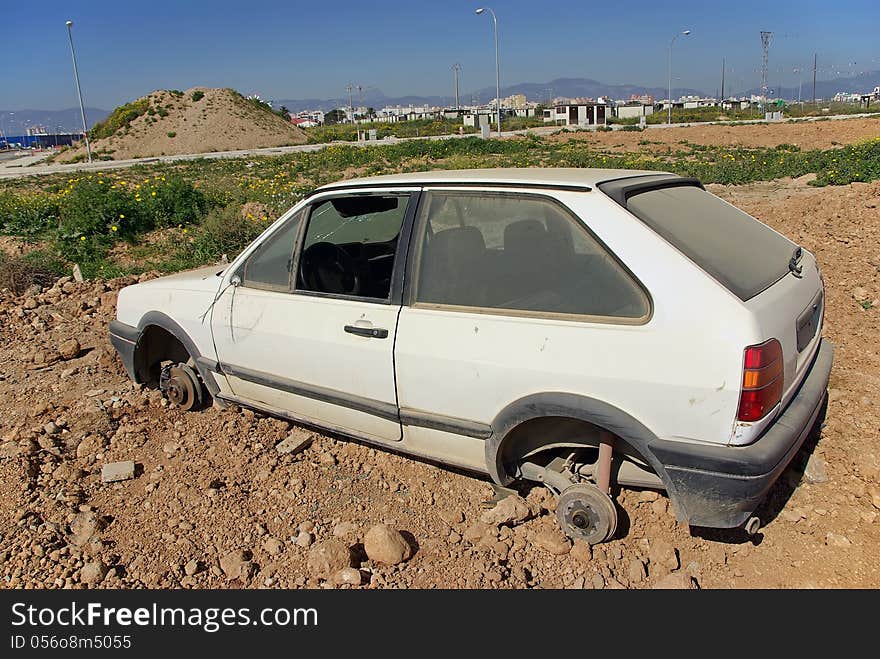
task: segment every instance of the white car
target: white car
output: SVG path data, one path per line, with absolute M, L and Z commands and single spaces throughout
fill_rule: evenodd
M 679 520 L 697 526 L 756 529 L 761 523 L 752 513 L 824 414 L 833 347 L 821 338 L 825 287 L 813 255 L 743 212 L 705 191 L 698 181 L 658 172 L 574 169 L 501 169 L 400 174 L 347 181 L 321 187 L 287 212 L 232 262 L 123 288 L 109 333 L 132 379 L 162 388 L 173 403 L 190 410 L 212 399 L 238 404 L 379 446 L 487 474 L 498 486 L 541 482 L 558 495 L 557 517 L 566 534 L 596 544 L 614 535 L 618 516 L 611 494 L 619 486 L 664 489 Z

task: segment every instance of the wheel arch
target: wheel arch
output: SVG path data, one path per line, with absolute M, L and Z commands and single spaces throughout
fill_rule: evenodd
M 544 438 L 537 434 L 546 428 L 540 421 L 549 419 L 588 424 L 615 435 L 616 449 L 639 458 L 649 465 L 661 480 L 672 503 L 677 518 L 684 513 L 677 491 L 664 466 L 654 454 L 651 446 L 658 439 L 646 426 L 629 414 L 606 402 L 586 396 L 564 392 L 546 392 L 527 396 L 510 403 L 492 421 L 492 434 L 486 441 L 486 461 L 490 476 L 497 483 L 505 487 L 515 480 L 515 474 L 511 473 L 511 456 L 523 455 L 541 447 L 576 445 L 593 446 L 589 441 L 559 442 L 553 437 Z
M 210 360 L 205 360 L 194 342 L 184 329 L 175 321 L 166 314 L 156 311 L 152 311 L 145 313 L 138 324 L 138 338 L 135 345 L 134 358 L 134 368 L 136 382 L 148 382 L 151 376 L 150 372 L 157 353 L 185 363 L 190 357 L 194 362 L 199 375 L 213 397 L 219 390 L 206 364 Z

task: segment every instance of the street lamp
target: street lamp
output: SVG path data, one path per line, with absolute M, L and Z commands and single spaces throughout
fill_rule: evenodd
M 691 30 L 688 29 L 674 35 L 669 46 L 668 61 L 668 124 L 671 124 L 672 99 L 671 96 L 672 70 L 672 48 L 674 43 L 678 36 L 687 36 L 691 34 Z
M 493 10 L 489 7 L 482 7 L 475 10 L 476 15 L 480 15 L 487 11 L 490 13 L 493 19 L 495 48 L 496 70 L 496 101 L 497 129 L 500 137 L 501 130 L 500 85 L 500 63 L 499 56 L 498 33 L 497 18 Z
M 92 163 L 92 157 L 88 135 L 81 90 L 79 80 L 74 48 L 71 31 L 73 25 L 73 21 L 69 20 L 66 22 L 72 58 L 74 74 L 81 114 L 83 133 L 87 150 L 88 162 Z

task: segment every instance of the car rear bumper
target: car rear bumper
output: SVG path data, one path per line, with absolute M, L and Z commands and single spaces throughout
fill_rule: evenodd
M 111 343 L 117 351 L 128 375 L 132 380 L 136 380 L 134 360 L 135 348 L 140 335 L 138 328 L 127 325 L 116 320 L 112 320 L 109 325 L 109 332 Z
M 655 456 L 666 469 L 677 518 L 692 525 L 719 528 L 739 527 L 747 520 L 765 497 L 770 488 L 794 457 L 817 423 L 823 420 L 827 403 L 827 387 L 833 360 L 833 345 L 823 339 L 812 363 L 797 392 L 787 406 L 756 442 L 746 446 L 715 446 L 663 441 L 659 441 L 651 447 Z

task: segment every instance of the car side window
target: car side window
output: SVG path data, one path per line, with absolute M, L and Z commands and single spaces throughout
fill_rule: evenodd
M 300 223 L 304 212 L 299 211 L 284 224 L 261 243 L 248 258 L 243 268 L 242 279 L 243 286 L 283 291 L 290 291 L 294 248 Z
M 298 267 L 296 291 L 381 300 L 389 300 L 399 237 L 409 201 L 410 194 L 385 194 L 351 195 L 332 198 L 313 206 L 309 217 Z
M 633 319 L 646 319 L 651 309 L 644 290 L 593 235 L 561 205 L 545 197 L 523 193 L 497 193 L 431 192 L 424 196 L 420 222 L 422 234 L 415 299 L 420 303 L 527 312 Z

